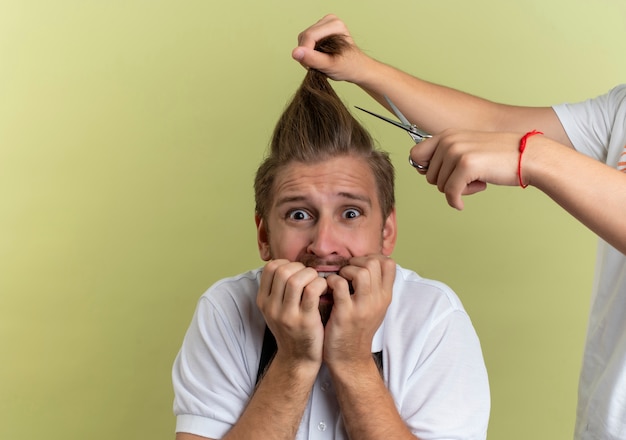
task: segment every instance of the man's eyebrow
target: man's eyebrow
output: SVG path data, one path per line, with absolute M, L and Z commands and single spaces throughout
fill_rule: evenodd
M 293 196 L 286 196 L 279 198 L 276 202 L 276 206 L 278 206 L 289 203 L 294 202 L 298 202 L 306 200 L 305 196 L 300 196 L 297 195 Z
M 353 200 L 361 201 L 367 203 L 370 207 L 372 203 L 372 202 L 369 196 L 365 195 L 358 194 L 346 192 L 341 192 L 337 194 L 339 195 L 339 196 Z

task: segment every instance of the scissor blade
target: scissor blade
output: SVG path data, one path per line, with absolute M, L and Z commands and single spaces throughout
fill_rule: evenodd
M 418 143 L 426 138 L 430 138 L 431 136 L 430 134 L 420 129 L 416 126 L 408 121 L 408 120 L 394 104 L 387 96 L 384 96 L 393 111 L 400 120 L 406 125 L 412 127 L 408 130 L 414 140 Z
M 384 97 L 394 113 L 401 121 L 403 123 L 406 125 L 410 126 L 412 125 L 408 120 L 395 105 L 386 95 Z
M 378 118 L 405 130 L 409 132 L 411 131 L 411 129 L 410 125 L 405 125 L 401 123 L 370 111 L 357 106 L 354 106 L 358 109 Z
M 404 124 L 375 113 L 357 106 L 354 106 L 358 109 L 387 122 L 394 125 L 407 131 L 410 136 L 416 143 L 421 143 L 424 139 L 432 137 L 431 135 L 419 129 L 415 126 L 410 124 L 406 125 Z

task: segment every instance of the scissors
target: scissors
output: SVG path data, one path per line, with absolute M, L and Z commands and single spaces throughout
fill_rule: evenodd
M 408 120 L 386 95 L 384 96 L 390 107 L 401 122 L 396 121 L 357 106 L 354 106 L 360 110 L 394 125 L 407 131 L 409 135 L 416 144 L 428 138 L 432 137 L 430 134 L 418 128 L 415 124 L 411 124 Z M 409 163 L 420 172 L 426 172 L 429 166 L 425 166 L 415 163 L 409 155 Z

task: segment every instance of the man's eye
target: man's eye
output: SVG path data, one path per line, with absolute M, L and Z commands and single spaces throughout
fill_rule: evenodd
M 358 217 L 362 214 L 361 213 L 359 210 L 352 208 L 344 211 L 343 216 L 344 218 L 349 219 L 353 219 Z
M 306 211 L 302 210 L 293 210 L 295 211 L 290 211 L 288 214 L 288 218 L 292 220 L 307 220 L 311 218 L 311 216 Z

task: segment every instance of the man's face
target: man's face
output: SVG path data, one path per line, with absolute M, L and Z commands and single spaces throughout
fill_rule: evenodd
M 257 217 L 258 244 L 261 258 L 266 261 L 272 259 L 284 259 L 301 262 L 307 266 L 314 267 L 319 273 L 337 272 L 352 257 L 374 254 L 390 255 L 395 245 L 396 233 L 395 211 L 383 220 L 374 176 L 364 159 L 343 156 L 313 164 L 291 163 L 278 173 L 274 182 L 272 202 L 266 221 Z

